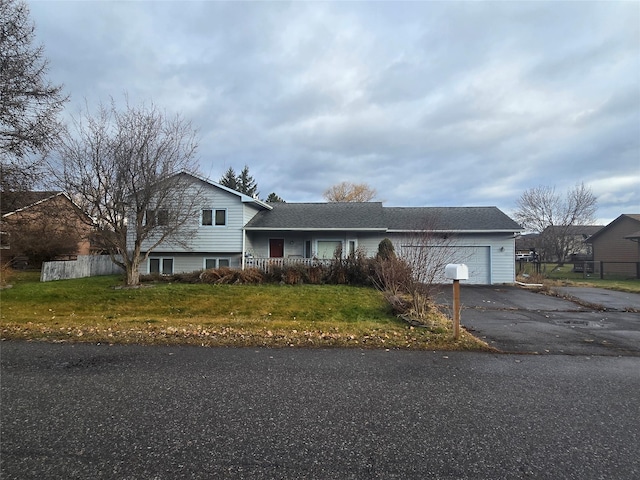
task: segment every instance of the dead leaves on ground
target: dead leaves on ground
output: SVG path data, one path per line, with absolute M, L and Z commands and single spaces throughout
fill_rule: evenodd
M 458 342 L 454 341 L 449 330 L 438 329 L 438 333 L 431 330 L 409 326 L 388 330 L 379 329 L 364 333 L 341 331 L 337 328 L 329 330 L 302 329 L 278 329 L 267 327 L 250 329 L 239 327 L 222 326 L 212 327 L 200 325 L 164 326 L 147 323 L 132 325 L 61 327 L 29 322 L 25 324 L 6 324 L 2 326 L 1 339 L 19 339 L 74 342 L 171 345 L 180 344 L 215 347 L 219 346 L 252 347 L 258 346 L 279 348 L 288 347 L 312 347 L 316 348 L 341 347 L 428 350 L 488 350 L 487 346 L 465 331 Z

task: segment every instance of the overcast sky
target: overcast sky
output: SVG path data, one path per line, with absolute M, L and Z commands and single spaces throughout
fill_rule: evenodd
M 623 213 L 640 213 L 640 2 L 154 2 L 74 2 L 30 0 L 29 4 L 38 42 L 44 43 L 52 82 L 63 83 L 71 99 L 64 114 L 76 114 L 86 100 L 92 107 L 113 97 L 121 102 L 125 91 L 133 103 L 151 101 L 168 112 L 179 112 L 199 129 L 201 173 L 217 182 L 229 166 L 239 171 L 246 163 L 257 182 L 262 199 L 274 191 L 288 202 L 321 201 L 323 191 L 339 181 L 368 182 L 387 206 L 497 206 L 510 215 L 522 191 L 542 185 L 564 191 L 583 181 L 599 198 L 598 221 L 607 223 Z

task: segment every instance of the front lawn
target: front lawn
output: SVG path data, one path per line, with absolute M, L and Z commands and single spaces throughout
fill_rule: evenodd
M 165 283 L 146 285 L 136 289 L 122 289 L 120 277 L 98 277 L 41 283 L 36 274 L 16 274 L 11 280 L 13 287 L 0 292 L 1 333 L 3 339 L 17 339 L 154 344 L 194 344 L 206 346 L 234 346 L 313 347 L 346 346 L 388 348 L 487 350 L 487 346 L 464 331 L 458 342 L 452 341 L 451 322 L 435 312 L 431 328 L 413 328 L 392 315 L 380 292 L 370 288 L 335 285 L 216 285 Z

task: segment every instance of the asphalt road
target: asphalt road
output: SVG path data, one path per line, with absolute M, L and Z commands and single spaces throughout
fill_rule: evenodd
M 640 295 L 593 288 L 561 288 L 558 293 L 569 298 L 561 298 L 511 286 L 461 286 L 461 324 L 473 334 L 502 351 L 516 353 L 583 355 L 640 356 Z M 436 298 L 440 304 L 451 307 L 452 288 L 444 288 Z
M 235 478 L 318 479 L 355 478 L 514 479 L 640 479 L 640 357 L 521 355 L 366 350 L 226 349 L 56 344 L 13 342 L 1 342 L 1 428 L 0 467 L 2 479 L 181 479 Z

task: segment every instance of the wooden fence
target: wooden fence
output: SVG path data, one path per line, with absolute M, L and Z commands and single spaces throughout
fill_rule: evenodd
M 41 282 L 106 275 L 122 274 L 123 270 L 118 266 L 112 262 L 110 256 L 106 255 L 78 255 L 77 260 L 44 262 L 42 266 L 41 275 Z

